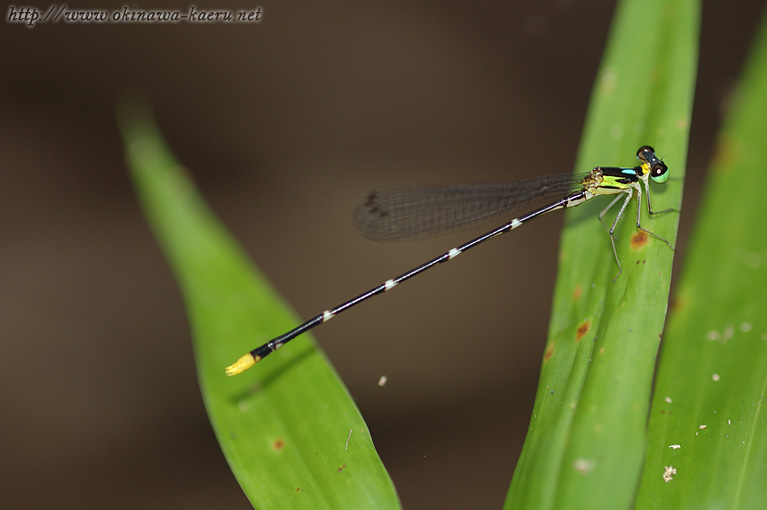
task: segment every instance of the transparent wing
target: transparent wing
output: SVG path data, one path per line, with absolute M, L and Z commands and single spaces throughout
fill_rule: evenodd
M 364 236 L 374 240 L 387 241 L 420 239 L 462 229 L 516 211 L 537 201 L 562 197 L 581 186 L 582 175 L 565 174 L 509 183 L 438 185 L 419 186 L 372 192 L 362 201 L 357 204 L 353 212 L 353 218 L 357 227 Z

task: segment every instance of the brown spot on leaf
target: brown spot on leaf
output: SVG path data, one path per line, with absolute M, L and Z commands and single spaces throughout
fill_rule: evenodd
M 587 332 L 589 331 L 590 327 L 590 321 L 586 321 L 579 326 L 576 332 L 576 341 L 580 341 Z
M 553 356 L 554 350 L 554 346 L 553 344 L 549 344 L 549 345 L 546 349 L 544 355 L 544 362 L 546 362 Z
M 634 234 L 631 238 L 630 244 L 632 249 L 637 250 L 642 247 L 647 243 L 648 239 L 648 235 L 644 231 L 640 230 Z
M 273 444 L 273 448 L 275 451 L 279 451 L 283 449 L 285 445 L 285 444 L 284 440 L 280 439 L 276 439 Z
M 574 290 L 573 293 L 573 300 L 577 302 L 580 298 L 582 294 L 583 290 L 581 285 L 577 285 Z

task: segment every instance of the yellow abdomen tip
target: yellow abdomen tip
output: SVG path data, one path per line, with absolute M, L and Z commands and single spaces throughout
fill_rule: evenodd
M 226 368 L 226 376 L 233 376 L 239 374 L 253 366 L 257 362 L 250 353 L 248 353 L 240 358 L 234 363 Z

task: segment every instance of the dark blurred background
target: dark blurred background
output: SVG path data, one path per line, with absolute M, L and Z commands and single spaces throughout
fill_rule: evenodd
M 0 24 L 2 71 L 0 82 L 0 340 L 2 344 L 0 392 L 0 507 L 5 508 L 250 508 L 216 444 L 198 392 L 187 320 L 178 288 L 140 212 L 126 170 L 114 115 L 116 99 L 126 91 L 139 91 L 151 101 L 164 134 L 215 210 L 301 317 L 308 317 L 441 252 L 483 230 L 414 243 L 378 244 L 358 237 L 349 220 L 353 204 L 370 189 L 418 183 L 509 180 L 572 170 L 589 97 L 614 9 L 613 2 L 537 1 L 430 2 L 354 1 L 243 3 L 194 4 L 199 8 L 263 8 L 261 24 L 37 24 Z M 492 243 L 316 330 L 316 336 L 357 400 L 406 508 L 500 508 L 529 422 L 548 321 L 562 215 L 553 215 Z M 704 2 L 701 52 L 678 261 L 682 258 L 715 135 L 764 3 L 750 0 L 734 3 Z M 189 4 L 168 1 L 161 5 L 131 4 L 141 8 L 187 8 Z M 375 384 L 383 373 L 390 379 L 385 389 Z

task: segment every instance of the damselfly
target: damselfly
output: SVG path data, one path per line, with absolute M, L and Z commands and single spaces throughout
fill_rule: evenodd
M 384 241 L 423 238 L 463 228 L 516 210 L 537 200 L 558 199 L 525 215 L 513 219 L 501 226 L 418 266 L 310 319 L 302 324 L 247 353 L 226 369 L 227 376 L 239 374 L 301 334 L 331 319 L 341 312 L 377 295 L 392 289 L 400 283 L 436 265 L 453 259 L 467 250 L 489 239 L 510 231 L 546 213 L 568 207 L 573 207 L 598 196 L 616 195 L 598 215 L 601 222 L 610 209 L 623 199 L 620 209 L 608 230 L 618 270 L 613 282 L 621 275 L 622 268 L 615 244 L 614 230 L 635 192 L 637 196 L 636 226 L 642 231 L 664 242 L 673 250 L 673 246 L 665 239 L 644 228 L 640 223 L 642 185 L 645 189 L 649 215 L 673 210 L 653 211 L 651 206 L 649 180 L 664 184 L 669 178 L 668 166 L 656 156 L 653 147 L 643 146 L 636 152 L 640 165 L 635 167 L 596 167 L 585 175 L 568 175 L 549 176 L 513 183 L 421 186 L 370 193 L 354 210 L 355 221 L 362 234 L 372 239 Z

